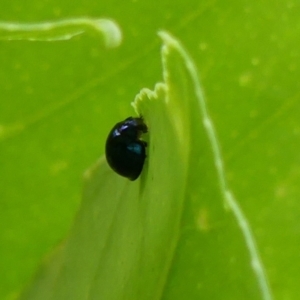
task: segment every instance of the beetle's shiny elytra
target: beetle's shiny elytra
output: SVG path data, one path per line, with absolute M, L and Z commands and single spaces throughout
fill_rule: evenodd
M 106 143 L 106 158 L 109 165 L 114 171 L 120 175 L 128 178 L 133 181 L 137 179 L 142 171 L 146 155 L 146 150 L 147 142 L 140 140 L 141 135 L 147 132 L 147 127 L 142 118 L 136 118 L 130 117 L 116 124 L 109 133 Z

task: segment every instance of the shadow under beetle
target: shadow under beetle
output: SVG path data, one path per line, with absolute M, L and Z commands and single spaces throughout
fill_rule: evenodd
M 137 118 L 130 117 L 118 123 L 113 127 L 108 136 L 106 142 L 106 147 L 105 151 L 108 164 L 117 174 L 128 178 L 133 181 L 137 179 L 142 171 L 146 155 L 147 142 L 140 140 L 141 135 L 149 130 L 141 117 Z

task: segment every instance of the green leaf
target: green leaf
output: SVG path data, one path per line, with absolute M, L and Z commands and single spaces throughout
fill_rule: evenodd
M 142 87 L 153 87 L 157 81 L 162 81 L 159 51 L 160 43 L 155 33 L 162 28 L 174 33 L 190 53 L 201 75 L 209 110 L 223 154 L 223 163 L 230 188 L 250 225 L 275 299 L 298 299 L 298 288 L 300 263 L 298 259 L 300 235 L 299 230 L 300 207 L 299 112 L 299 6 L 292 1 L 265 2 L 233 1 L 229 4 L 223 1 L 178 1 L 164 0 L 154 3 L 147 1 L 78 1 L 58 0 L 42 1 L 2 0 L 1 5 L 0 20 L 12 23 L 41 23 L 84 16 L 99 18 L 108 17 L 116 20 L 122 30 L 123 41 L 120 47 L 106 50 L 93 29 L 70 40 L 53 42 L 0 41 L 0 135 L 5 138 L 0 139 L 0 299 L 13 300 L 35 272 L 42 258 L 67 235 L 81 200 L 82 186 L 81 174 L 104 152 L 104 144 L 108 132 L 115 123 L 131 115 L 133 111 L 128 104 Z M 211 144 L 204 129 L 197 138 L 191 133 L 192 145 L 201 144 L 189 150 L 197 154 L 205 172 L 187 176 L 192 185 L 189 190 L 198 193 L 196 185 L 210 187 L 202 197 L 203 208 L 192 195 L 184 205 L 180 239 L 186 235 L 189 242 L 197 223 L 204 230 L 221 232 L 217 246 L 207 234 L 207 239 L 199 239 L 175 249 L 174 257 L 181 268 L 172 265 L 164 296 L 170 287 L 177 288 L 189 282 L 194 288 L 198 273 L 204 278 L 196 283 L 203 299 L 210 292 L 215 292 L 209 299 L 224 297 L 218 289 L 224 278 L 229 290 L 236 289 L 235 293 L 243 293 L 243 276 L 250 278 L 248 287 L 255 286 L 253 293 L 260 292 L 256 274 L 250 266 L 251 256 L 240 223 L 228 207 L 224 210 L 224 195 L 220 191 L 219 179 L 214 164 L 207 169 L 203 167 L 214 162 L 213 156 L 207 160 L 206 149 L 212 156 Z M 199 272 L 188 272 L 200 257 L 209 261 L 199 267 Z M 227 268 L 216 271 L 214 267 L 230 256 Z M 242 266 L 239 273 L 229 273 L 228 269 L 232 264 Z M 188 247 L 199 250 L 187 259 Z M 227 230 L 227 217 L 234 223 Z M 187 280 L 182 282 L 179 275 L 183 272 Z M 197 117 L 196 124 L 201 124 L 202 118 Z M 210 289 L 206 293 L 201 286 Z M 215 214 L 211 212 L 213 202 Z
M 227 186 L 223 168 L 223 162 L 212 122 L 208 114 L 194 64 L 180 44 L 167 33 L 160 32 L 164 45 L 162 49 L 164 82 L 157 84 L 154 92 L 144 89 L 136 98 L 134 105 L 137 110 L 144 118 L 149 128 L 148 147 L 148 158 L 140 180 L 132 183 L 110 171 L 103 159 L 85 175 L 87 180 L 82 205 L 69 238 L 62 247 L 38 274 L 34 284 L 23 297 L 23 299 L 180 299 L 218 298 L 221 293 L 223 299 L 272 299 L 254 239 L 246 219 Z M 232 209 L 232 213 L 225 210 L 224 205 Z

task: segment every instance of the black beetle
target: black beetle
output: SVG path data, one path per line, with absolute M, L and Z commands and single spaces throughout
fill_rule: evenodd
M 147 142 L 140 140 L 141 135 L 149 130 L 141 117 L 136 118 L 130 117 L 118 123 L 113 127 L 108 136 L 106 142 L 106 158 L 109 165 L 117 174 L 128 178 L 133 181 L 137 179 L 142 171 L 146 155 Z

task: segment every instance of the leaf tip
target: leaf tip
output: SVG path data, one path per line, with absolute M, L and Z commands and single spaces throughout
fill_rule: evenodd
M 156 99 L 160 97 L 161 95 L 165 93 L 165 90 L 166 88 L 164 83 L 159 82 L 159 83 L 156 84 L 154 90 L 151 90 L 147 88 L 143 88 L 136 96 L 134 100 L 131 104 L 135 111 L 137 115 L 143 115 L 142 111 L 142 107 L 146 102 L 148 100 Z

